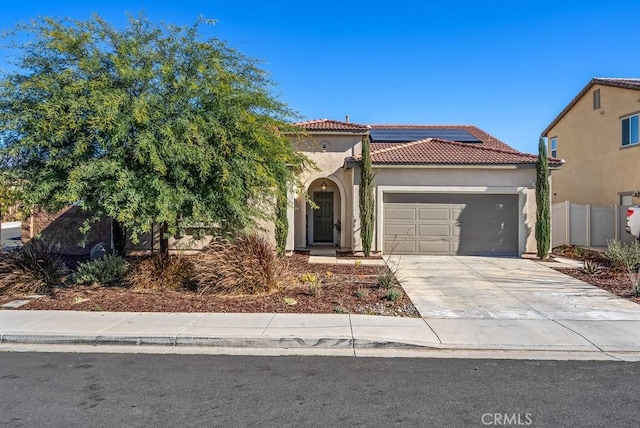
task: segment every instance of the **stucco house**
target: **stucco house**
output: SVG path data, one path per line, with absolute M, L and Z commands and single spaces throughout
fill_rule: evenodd
M 640 103 L 640 78 L 594 78 L 587 84 L 543 131 L 542 136 L 548 138 L 548 150 L 551 155 L 563 158 L 566 162 L 563 168 L 552 172 L 553 182 L 552 202 L 570 201 L 577 204 L 588 204 L 602 206 L 615 204 L 628 205 L 640 202 L 637 197 L 640 193 L 640 144 L 639 127 Z
M 459 125 L 368 125 L 332 120 L 322 119 L 297 123 L 306 131 L 306 137 L 292 137 L 294 146 L 316 163 L 317 169 L 300 172 L 300 178 L 304 185 L 300 192 L 290 194 L 289 220 L 288 251 L 300 250 L 319 245 L 334 246 L 343 251 L 361 251 L 359 205 L 360 163 L 363 138 L 370 138 L 373 168 L 375 172 L 374 187 L 376 225 L 371 250 L 385 254 L 409 254 L 520 255 L 526 252 L 535 252 L 536 244 L 534 234 L 536 214 L 535 189 L 535 165 L 537 156 L 520 152 L 474 126 Z M 553 167 L 561 165 L 560 159 L 550 159 Z

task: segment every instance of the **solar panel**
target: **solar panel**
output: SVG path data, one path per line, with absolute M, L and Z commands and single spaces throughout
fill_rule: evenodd
M 473 136 L 466 131 L 457 129 L 371 129 L 370 136 L 372 141 L 404 142 L 413 141 L 429 138 L 436 138 L 460 142 L 467 143 L 482 143 L 479 139 Z

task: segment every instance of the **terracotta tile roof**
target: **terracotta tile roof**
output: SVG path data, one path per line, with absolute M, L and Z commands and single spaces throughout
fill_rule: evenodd
M 541 135 L 546 137 L 550 131 L 579 100 L 595 85 L 600 85 L 640 91 L 640 78 L 593 78 L 572 100 L 553 120 L 544 130 Z
M 505 143 L 473 125 L 412 125 L 406 124 L 402 125 L 384 124 L 376 124 L 371 125 L 371 129 L 382 129 L 429 130 L 460 130 L 465 131 L 482 142 L 482 146 L 495 148 L 505 150 L 516 151 L 514 149 Z
M 457 142 L 439 138 L 429 138 L 405 142 L 375 141 L 371 143 L 372 160 L 374 164 L 403 165 L 535 165 L 538 156 L 520 152 L 487 133 L 472 125 L 392 125 L 378 124 L 369 126 L 348 122 L 321 119 L 295 123 L 311 132 L 344 132 L 364 134 L 369 130 L 377 129 L 432 130 L 462 130 L 476 138 L 481 142 L 470 143 Z M 559 167 L 565 162 L 561 159 L 549 158 L 550 166 Z M 361 158 L 348 157 L 345 162 L 358 162 Z
M 429 138 L 423 140 L 405 143 L 371 143 L 371 155 L 373 164 L 406 165 L 535 165 L 538 156 L 519 152 L 513 149 L 505 150 L 493 147 L 483 146 L 438 139 Z M 561 159 L 549 158 L 550 167 L 559 167 L 565 162 Z M 360 158 L 353 158 L 352 161 L 358 161 Z
M 330 132 L 341 131 L 361 133 L 365 133 L 369 128 L 368 126 L 355 123 L 338 121 L 326 119 L 320 119 L 316 120 L 313 120 L 295 123 L 294 125 L 303 127 L 306 131 L 325 131 Z

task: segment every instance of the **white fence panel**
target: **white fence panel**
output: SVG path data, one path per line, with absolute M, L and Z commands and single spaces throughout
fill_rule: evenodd
M 633 242 L 634 238 L 625 231 L 627 206 L 610 205 L 605 207 L 576 204 L 567 201 L 559 203 L 552 204 L 552 247 L 564 245 L 574 245 L 586 247 L 593 246 L 606 246 L 609 239 L 617 239 L 627 243 Z
M 588 214 L 589 214 L 588 206 L 575 204 L 571 203 L 570 206 L 569 224 L 570 236 L 570 241 L 571 245 L 585 246 L 589 246 L 589 235 L 588 231 L 590 231 Z
M 615 209 L 612 207 L 591 207 L 590 220 L 590 246 L 607 246 L 607 241 L 615 237 L 616 233 L 616 226 Z
M 563 245 L 568 245 L 567 236 L 567 207 L 565 203 L 557 203 L 552 205 L 552 218 L 551 222 L 552 234 L 552 247 L 557 247 Z

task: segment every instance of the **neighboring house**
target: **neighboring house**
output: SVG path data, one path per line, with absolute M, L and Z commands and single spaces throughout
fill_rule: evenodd
M 519 255 L 537 250 L 534 235 L 536 215 L 535 188 L 537 156 L 519 152 L 492 136 L 473 126 L 389 125 L 366 125 L 323 119 L 297 123 L 309 136 L 294 141 L 295 147 L 315 162 L 318 169 L 301 172 L 302 192 L 290 195 L 288 250 L 300 250 L 316 245 L 330 245 L 346 251 L 361 251 L 359 205 L 360 163 L 363 137 L 370 137 L 373 166 L 375 171 L 374 194 L 376 201 L 376 224 L 371 250 L 387 254 L 436 254 Z M 551 167 L 558 167 L 562 162 L 558 159 L 551 159 Z M 307 200 L 312 200 L 317 207 L 313 210 Z
M 588 83 L 548 126 L 541 135 L 548 138 L 548 148 L 550 155 L 560 157 L 567 162 L 562 169 L 553 172 L 552 202 L 570 201 L 576 204 L 588 204 L 602 206 L 615 204 L 626 205 L 640 202 L 636 197 L 640 191 L 640 149 L 639 126 L 640 104 L 640 79 L 594 78 Z

